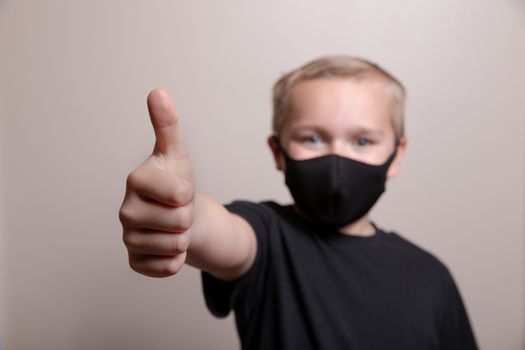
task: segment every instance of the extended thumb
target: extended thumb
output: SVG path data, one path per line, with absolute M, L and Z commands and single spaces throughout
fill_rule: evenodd
M 178 119 L 174 104 L 168 93 L 162 89 L 154 89 L 149 94 L 147 100 L 148 109 L 150 117 L 154 130 L 156 138 L 155 148 L 154 152 L 169 155 L 185 152 L 183 140 L 178 124 Z

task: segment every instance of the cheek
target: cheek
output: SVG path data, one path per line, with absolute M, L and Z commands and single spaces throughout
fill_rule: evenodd
M 376 165 L 380 163 L 377 159 L 377 157 L 370 153 L 365 153 L 359 152 L 361 153 L 352 154 L 351 158 L 357 161 L 369 164 Z
M 287 151 L 288 155 L 293 159 L 297 160 L 301 160 L 313 158 L 322 156 L 328 153 L 325 147 L 320 146 L 312 147 L 306 147 L 296 142 L 290 142 L 288 146 Z
M 393 151 L 393 147 L 386 145 L 378 145 L 376 146 L 372 146 L 368 149 L 359 151 L 354 153 L 354 154 L 351 158 L 368 164 L 375 165 L 380 165 L 385 163 L 391 155 Z

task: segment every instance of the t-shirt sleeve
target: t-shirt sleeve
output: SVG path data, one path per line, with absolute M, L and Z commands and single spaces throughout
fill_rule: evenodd
M 474 334 L 471 326 L 467 312 L 458 289 L 451 275 L 449 273 L 446 280 L 447 286 L 447 295 L 444 316 L 442 323 L 440 349 L 445 350 L 474 350 L 478 349 Z
M 202 273 L 202 281 L 203 291 L 207 307 L 213 315 L 220 317 L 224 317 L 228 315 L 231 310 L 238 307 L 244 309 L 254 301 L 259 296 L 256 294 L 262 290 L 263 280 L 265 275 L 268 238 L 268 216 L 267 209 L 261 204 L 242 201 L 237 201 L 225 206 L 227 210 L 245 219 L 252 227 L 256 235 L 257 241 L 257 245 L 256 256 L 254 262 L 248 271 L 241 277 L 234 281 L 224 281 L 219 279 L 204 271 Z

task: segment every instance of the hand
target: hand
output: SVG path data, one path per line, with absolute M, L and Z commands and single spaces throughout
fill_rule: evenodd
M 178 124 L 178 120 L 174 105 L 169 95 L 164 90 L 156 89 L 149 94 L 147 101 L 149 113 L 156 137 L 156 142 L 152 155 L 138 168 L 128 175 L 125 196 L 119 215 L 123 228 L 123 240 L 128 250 L 130 267 L 137 272 L 152 277 L 165 277 L 177 273 L 185 262 L 191 236 L 190 228 L 193 222 L 194 210 L 194 179 L 192 167 Z

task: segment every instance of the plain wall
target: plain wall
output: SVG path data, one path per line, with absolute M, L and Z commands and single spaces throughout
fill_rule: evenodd
M 5 137 L 4 134 L 5 129 L 4 125 L 4 118 L 0 118 L 0 350 L 5 350 L 5 317 L 7 313 L 6 308 L 7 302 L 5 282 L 6 284 L 6 272 L 7 270 L 6 265 L 7 261 L 5 255 L 6 244 L 4 240 L 5 234 L 5 225 L 6 219 L 5 214 L 6 208 L 5 199 L 6 197 L 5 192 L 4 169 L 6 169 L 6 164 L 4 161 L 6 152 L 4 146 Z M 2 96 L 0 96 L 0 116 L 4 116 L 3 105 Z
M 525 119 L 523 106 L 525 47 L 523 6 L 516 0 L 372 1 L 368 0 L 236 1 L 8 1 L 0 2 L 0 73 L 4 192 L 2 196 L 2 278 L 5 333 L 8 350 L 47 349 L 232 349 L 239 346 L 232 319 L 216 320 L 205 310 L 198 271 L 188 266 L 175 278 L 149 279 L 129 270 L 117 214 L 123 197 L 125 177 L 151 153 L 154 138 L 144 101 L 149 90 L 158 86 L 167 88 L 175 99 L 197 175 L 198 189 L 224 202 L 237 199 L 290 201 L 281 175 L 275 169 L 264 141 L 270 132 L 270 87 L 282 73 L 319 55 L 335 53 L 355 54 L 375 60 L 403 80 L 409 92 L 407 111 L 408 152 L 398 178 L 390 183 L 373 219 L 386 229 L 393 229 L 437 255 L 450 268 L 460 288 L 482 349 L 523 350 L 524 306 Z

